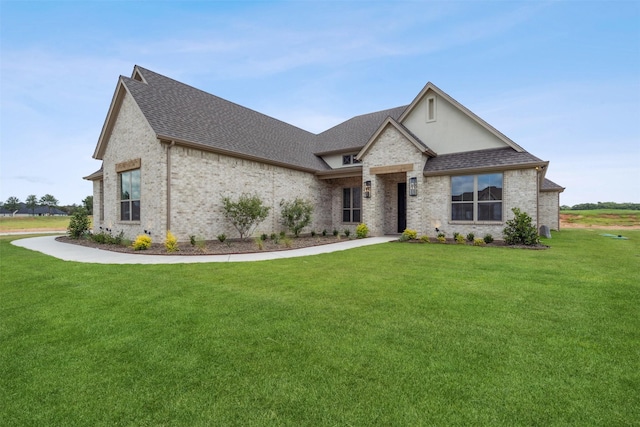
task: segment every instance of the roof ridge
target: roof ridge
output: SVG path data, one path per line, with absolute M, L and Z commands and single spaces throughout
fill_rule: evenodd
M 213 94 L 204 90 L 156 72 L 137 65 L 136 68 L 142 71 L 142 73 L 148 72 L 156 76 L 170 81 L 174 84 L 176 84 L 198 92 L 242 109 L 284 124 L 290 127 L 298 129 L 312 136 L 317 136 L 314 133 L 295 125 L 248 107 Z M 137 80 L 129 78 L 131 80 L 137 81 Z

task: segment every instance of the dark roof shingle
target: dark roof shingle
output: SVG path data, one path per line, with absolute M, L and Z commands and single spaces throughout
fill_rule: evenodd
M 458 171 L 478 169 L 486 169 L 538 164 L 542 165 L 546 162 L 527 152 L 519 152 L 509 147 L 505 148 L 491 149 L 447 154 L 440 155 L 427 161 L 424 168 L 424 175 L 443 175 Z

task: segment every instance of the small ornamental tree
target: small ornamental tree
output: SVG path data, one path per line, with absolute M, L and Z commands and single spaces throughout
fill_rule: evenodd
M 296 197 L 294 201 L 286 201 L 282 200 L 280 203 L 281 209 L 281 220 L 283 225 L 293 232 L 296 237 L 298 236 L 300 231 L 305 227 L 311 223 L 313 207 L 311 202 Z
M 270 209 L 268 206 L 264 206 L 262 200 L 256 195 L 251 195 L 244 193 L 235 201 L 228 197 L 222 197 L 223 209 L 224 217 L 229 220 L 239 233 L 241 239 L 245 239 L 258 224 L 265 220 L 268 215 Z
M 509 245 L 515 245 L 519 244 L 531 246 L 539 243 L 539 236 L 536 228 L 532 223 L 532 218 L 525 212 L 521 212 L 519 208 L 513 208 L 514 218 L 505 222 L 507 226 L 503 230 L 504 240 Z

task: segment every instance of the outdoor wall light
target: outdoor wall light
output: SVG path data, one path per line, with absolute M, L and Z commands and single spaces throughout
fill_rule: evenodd
M 364 186 L 364 197 L 366 198 L 370 198 L 371 196 L 371 181 L 365 181 Z
M 411 177 L 409 181 L 409 195 L 412 196 L 417 196 L 417 177 Z

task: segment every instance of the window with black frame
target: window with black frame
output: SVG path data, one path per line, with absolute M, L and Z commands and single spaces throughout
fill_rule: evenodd
M 456 176 L 451 177 L 451 221 L 479 221 L 498 222 L 502 221 L 502 207 L 503 173 L 491 173 L 491 174 Z

